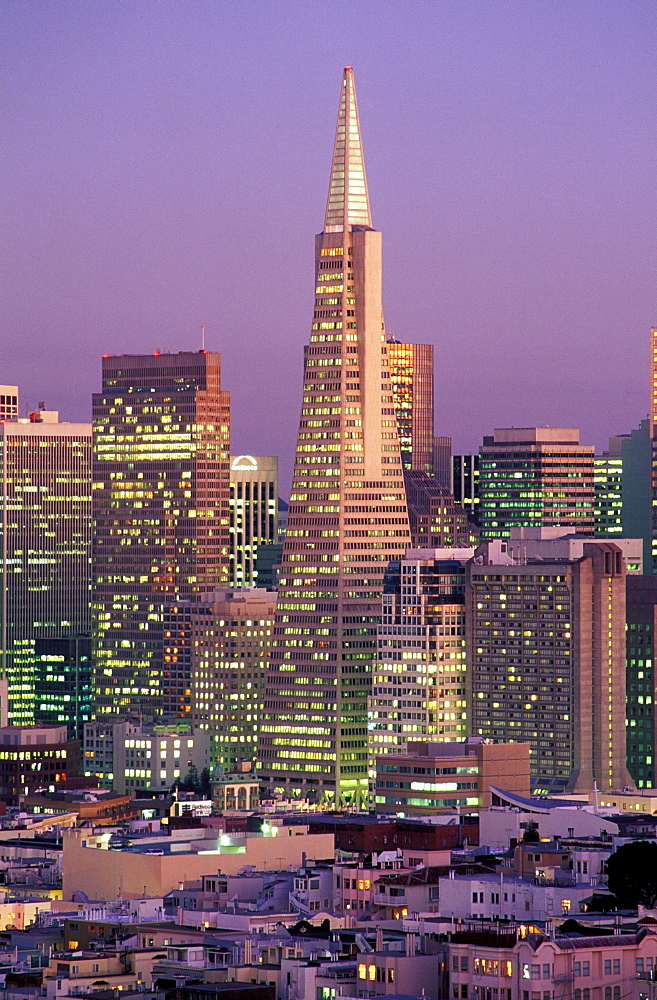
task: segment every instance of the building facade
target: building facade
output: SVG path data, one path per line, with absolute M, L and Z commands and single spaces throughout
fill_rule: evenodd
M 578 429 L 539 427 L 496 429 L 493 435 L 485 438 L 480 453 L 479 482 L 479 521 L 483 538 L 507 538 L 511 528 L 531 526 L 562 526 L 578 533 L 592 535 L 595 529 L 594 508 L 594 447 L 580 444 Z
M 433 345 L 402 343 L 388 333 L 387 340 L 387 349 L 391 388 L 396 412 L 403 469 L 415 469 L 432 475 L 434 471 L 434 370 Z
M 4 385 L 0 385 L 0 421 L 15 420 L 19 418 L 19 391 L 17 386 Z
M 480 455 L 455 455 L 452 459 L 452 472 L 449 487 L 456 501 L 462 504 L 470 521 L 477 525 L 480 523 L 479 514 L 480 499 L 479 494 L 479 475 Z
M 467 565 L 466 606 L 467 694 L 471 712 L 470 733 L 492 739 L 527 742 L 531 745 L 532 778 L 535 791 L 588 791 L 596 781 L 600 791 L 632 784 L 625 762 L 625 652 L 626 570 L 621 548 L 613 542 L 591 541 L 573 559 L 555 559 L 521 554 L 516 563 L 505 541 L 490 542 L 478 548 L 476 559 Z
M 33 724 L 35 717 L 35 640 L 89 632 L 91 529 L 91 425 L 59 422 L 56 411 L 40 411 L 27 420 L 10 420 L 0 423 L 0 484 L 5 503 L 0 508 L 0 581 L 3 597 L 0 606 L 0 647 L 2 671 L 8 682 L 9 722 L 13 724 Z
M 369 747 L 372 767 L 378 754 L 403 752 L 409 739 L 427 738 L 433 741 L 455 741 L 466 735 L 465 646 L 465 564 L 474 554 L 474 549 L 420 549 L 407 551 L 404 558 L 390 566 L 384 590 L 381 621 L 377 634 L 377 650 L 370 707 Z
M 343 805 L 367 802 L 367 708 L 384 576 L 389 561 L 402 555 L 410 541 L 394 399 L 392 393 L 381 297 L 381 235 L 372 228 L 352 68 L 347 66 L 343 77 L 324 230 L 316 238 L 316 297 L 310 344 L 306 352 L 302 409 L 260 743 L 261 772 L 270 786 Z
M 203 351 L 190 353 L 103 357 L 103 388 L 93 398 L 94 454 L 94 522 L 92 628 L 95 669 L 96 714 L 138 711 L 151 715 L 162 712 L 166 698 L 162 656 L 162 616 L 164 603 L 226 585 L 229 577 L 229 396 L 221 388 L 219 354 Z
M 69 739 L 83 740 L 84 724 L 91 719 L 93 688 L 93 674 L 91 656 L 91 639 L 89 635 L 68 635 L 35 638 L 35 704 L 34 715 L 36 725 L 67 725 Z
M 171 676 L 170 687 L 178 703 L 170 705 L 170 713 L 191 717 L 194 725 L 210 733 L 213 743 L 213 762 L 230 771 L 242 760 L 255 761 L 263 707 L 268 658 L 276 606 L 276 593 L 256 588 L 235 589 L 228 589 L 201 596 L 198 601 L 180 601 L 166 607 L 164 614 L 164 668 Z
M 76 740 L 68 740 L 67 726 L 30 726 L 13 725 L 0 728 L 0 798 L 11 804 L 17 804 L 20 796 L 40 789 L 54 792 L 59 784 L 64 784 L 68 779 L 81 775 L 81 743 Z
M 610 436 L 608 450 L 594 457 L 594 512 L 596 537 L 620 537 L 624 535 L 623 514 L 623 462 L 622 453 L 623 443 L 630 435 Z
M 258 550 L 264 546 L 275 545 L 278 541 L 278 458 L 272 457 L 242 455 L 231 458 L 230 473 L 230 522 L 231 544 L 229 586 L 234 587 L 256 587 L 259 583 L 257 562 Z
M 655 749 L 657 737 L 657 692 L 655 688 L 654 656 L 657 625 L 657 575 L 633 575 L 627 578 L 626 632 L 627 642 L 626 658 L 627 670 L 626 678 L 627 700 L 627 767 L 638 788 L 655 788 Z
M 380 755 L 376 759 L 375 803 L 377 812 L 396 814 L 400 812 L 407 816 L 431 815 L 458 808 L 467 813 L 476 812 L 491 805 L 491 785 L 514 791 L 520 795 L 530 795 L 530 762 L 529 745 L 524 743 L 493 743 L 471 737 L 459 742 L 410 741 L 404 753 Z

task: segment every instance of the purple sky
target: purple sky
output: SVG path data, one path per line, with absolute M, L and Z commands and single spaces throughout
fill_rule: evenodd
M 581 426 L 583 441 L 604 446 L 608 435 L 635 427 L 648 407 L 648 328 L 656 323 L 657 4 L 652 0 L 552 2 L 469 0 L 330 0 L 249 0 L 129 0 L 5 0 L 1 8 L 3 108 L 0 382 L 19 383 L 23 407 L 43 399 L 66 419 L 89 419 L 91 393 L 100 386 L 100 354 L 197 349 L 203 323 L 208 347 L 223 353 L 225 387 L 232 392 L 233 451 L 279 455 L 287 475 L 293 454 L 300 403 L 303 344 L 308 341 L 313 303 L 313 235 L 322 227 L 342 67 L 351 62 L 355 70 L 374 223 L 384 234 L 386 324 L 398 338 L 436 344 L 436 433 L 453 435 L 455 451 L 474 450 L 494 426 L 545 424 Z

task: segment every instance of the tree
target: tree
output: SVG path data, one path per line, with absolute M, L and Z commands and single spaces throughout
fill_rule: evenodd
M 522 841 L 526 843 L 535 843 L 540 841 L 540 836 L 538 827 L 536 823 L 532 821 L 529 821 L 523 834 Z
M 621 907 L 635 908 L 640 904 L 652 909 L 657 902 L 657 843 L 650 841 L 635 841 L 623 845 L 608 859 L 607 866 L 609 890 L 617 897 Z

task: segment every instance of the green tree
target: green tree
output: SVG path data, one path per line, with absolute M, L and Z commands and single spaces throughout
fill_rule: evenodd
M 609 890 L 616 895 L 621 907 L 635 908 L 640 904 L 652 909 L 657 902 L 657 843 L 650 841 L 635 841 L 622 845 L 607 861 L 608 883 Z

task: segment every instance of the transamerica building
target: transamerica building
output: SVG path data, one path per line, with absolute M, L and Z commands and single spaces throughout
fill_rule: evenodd
M 339 806 L 367 802 L 367 701 L 370 691 L 384 576 L 390 560 L 399 559 L 411 542 L 381 300 L 381 234 L 372 228 L 352 67 L 344 68 L 324 230 L 316 238 L 315 313 L 305 359 L 303 399 L 260 742 L 261 772 L 272 787 Z

